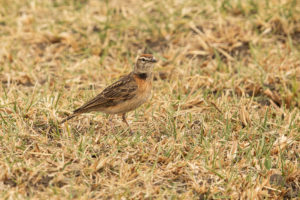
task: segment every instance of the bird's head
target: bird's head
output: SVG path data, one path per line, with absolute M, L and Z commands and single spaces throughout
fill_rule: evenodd
M 153 68 L 154 65 L 157 61 L 152 54 L 141 54 L 137 59 L 134 69 L 134 72 L 137 73 L 147 73 L 152 72 Z

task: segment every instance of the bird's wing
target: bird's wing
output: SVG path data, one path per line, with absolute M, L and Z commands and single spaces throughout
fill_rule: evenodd
M 74 111 L 74 113 L 79 113 L 88 112 L 101 109 L 101 107 L 108 107 L 116 105 L 121 102 L 131 99 L 136 95 L 137 89 L 138 87 L 136 82 L 133 77 L 132 73 L 130 73 L 130 74 L 122 78 L 106 88 L 98 95 Z

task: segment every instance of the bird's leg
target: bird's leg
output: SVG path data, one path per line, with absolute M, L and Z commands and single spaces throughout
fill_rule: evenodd
M 131 133 L 132 133 L 131 129 L 128 122 L 127 123 L 126 117 L 126 113 L 125 113 L 123 114 L 122 115 L 122 119 L 124 123 L 126 123 L 130 132 Z
M 127 124 L 128 128 L 129 126 L 129 125 L 126 119 L 126 114 L 124 114 L 126 113 L 122 114 L 122 118 L 123 122 Z

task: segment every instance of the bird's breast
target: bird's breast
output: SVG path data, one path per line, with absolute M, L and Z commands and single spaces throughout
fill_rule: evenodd
M 134 78 L 136 82 L 138 87 L 136 95 L 137 98 L 136 99 L 137 103 L 141 105 L 142 104 L 146 101 L 147 101 L 150 96 L 151 96 L 152 84 L 152 77 L 151 75 L 147 75 L 147 78 L 144 79 L 139 77 L 138 75 L 135 75 Z

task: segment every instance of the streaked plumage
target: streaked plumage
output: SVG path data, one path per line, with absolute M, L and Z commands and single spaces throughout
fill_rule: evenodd
M 109 114 L 122 114 L 123 120 L 129 127 L 124 114 L 135 109 L 144 103 L 148 100 L 151 94 L 152 84 L 152 70 L 155 62 L 157 62 L 155 58 L 150 54 L 142 54 L 138 58 L 133 71 L 126 76 L 122 77 L 122 78 L 106 88 L 98 95 L 77 109 L 73 111 L 73 113 L 65 119 L 60 122 L 63 123 L 67 121 L 80 114 L 95 111 L 103 112 Z

